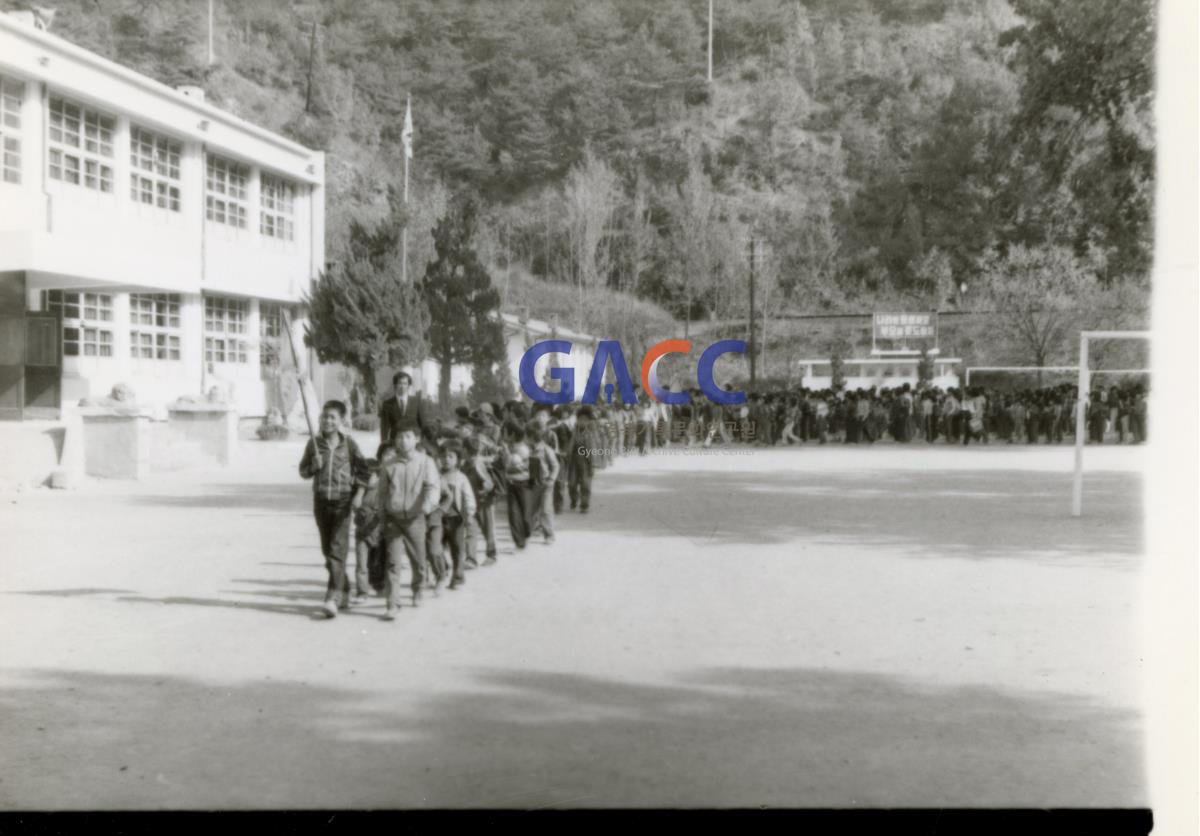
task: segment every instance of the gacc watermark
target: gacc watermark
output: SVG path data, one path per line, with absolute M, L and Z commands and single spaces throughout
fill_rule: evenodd
M 558 392 L 548 392 L 536 381 L 535 366 L 540 358 L 550 353 L 571 354 L 571 341 L 551 339 L 537 342 L 526 350 L 520 362 L 519 377 L 522 390 L 533 402 L 545 404 L 562 404 L 575 401 L 575 372 L 571 367 L 553 367 L 549 369 L 549 378 L 559 381 Z M 606 399 L 611 404 L 614 390 L 619 391 L 623 404 L 636 403 L 636 393 L 620 343 L 616 340 L 604 340 L 599 342 L 581 399 L 581 403 L 594 404 L 598 401 L 605 370 L 611 364 L 615 383 L 604 384 Z M 738 405 L 746 402 L 746 392 L 725 390 L 716 385 L 713 374 L 716 359 L 725 354 L 746 352 L 746 343 L 742 340 L 727 339 L 712 343 L 701 354 L 697 365 L 696 376 L 699 388 L 712 403 L 720 405 Z M 666 355 L 674 353 L 690 354 L 693 342 L 683 339 L 671 339 L 659 342 L 648 350 L 642 361 L 642 386 L 651 400 L 671 405 L 687 404 L 690 399 L 688 391 L 674 392 L 661 386 L 657 374 L 657 366 Z

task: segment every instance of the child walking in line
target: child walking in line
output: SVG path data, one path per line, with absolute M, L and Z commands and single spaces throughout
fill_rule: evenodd
M 495 563 L 497 551 L 495 535 L 494 504 L 500 488 L 493 476 L 491 458 L 483 453 L 481 442 L 478 437 L 470 437 L 464 442 L 465 458 L 462 468 L 474 491 L 476 503 L 475 524 L 485 544 L 485 559 L 482 565 L 491 565 Z M 478 546 L 470 540 L 472 534 L 468 531 L 468 568 Z
M 530 463 L 531 451 L 524 437 L 524 431 L 520 425 L 514 422 L 506 425 L 506 442 L 503 455 L 505 480 L 507 488 L 506 496 L 508 521 L 512 538 L 517 549 L 524 549 L 531 532 Z
M 327 618 L 336 618 L 339 609 L 347 609 L 350 605 L 346 567 L 352 511 L 360 505 L 369 476 L 366 460 L 351 436 L 340 432 L 346 413 L 345 403 L 332 399 L 324 404 L 320 418 L 320 435 L 308 441 L 299 466 L 300 477 L 313 481 L 313 510 L 328 575 L 327 587 L 322 612 Z
M 463 447 L 456 441 L 450 441 L 443 446 L 441 454 L 439 507 L 445 548 L 449 551 L 451 560 L 451 580 L 449 586 L 451 590 L 458 589 L 465 581 L 466 538 L 468 531 L 468 522 L 476 512 L 475 493 L 467 477 L 458 467 Z
M 384 620 L 393 620 L 400 607 L 400 563 L 402 555 L 406 554 L 412 571 L 411 592 L 414 607 L 419 603 L 426 572 L 426 518 L 437 506 L 439 498 L 439 480 L 435 464 L 418 446 L 418 432 L 415 424 L 403 424 L 396 435 L 396 454 L 381 465 L 378 500 L 384 528 L 383 534 L 387 544 L 387 578 L 385 586 L 387 605 Z
M 532 532 L 542 531 L 547 545 L 554 543 L 554 519 L 553 496 L 554 485 L 559 475 L 559 466 L 557 454 L 547 440 L 547 431 L 533 427 L 527 433 L 527 441 L 531 448 L 530 469 L 530 485 L 532 493 L 533 523 Z M 538 482 L 534 482 L 535 470 L 538 474 Z
M 378 459 L 369 459 L 366 463 L 369 474 L 361 502 L 354 512 L 356 565 L 354 591 L 351 604 L 361 604 L 366 602 L 373 589 L 377 592 L 382 590 L 382 578 L 378 576 L 372 579 L 371 552 L 378 549 L 382 541 L 381 532 L 383 522 L 378 509 L 379 463 Z

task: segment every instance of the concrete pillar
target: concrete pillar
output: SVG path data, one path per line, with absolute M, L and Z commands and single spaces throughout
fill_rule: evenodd
M 247 220 L 246 231 L 253 237 L 246 240 L 258 242 L 260 222 L 261 192 L 261 169 L 257 166 L 250 166 L 247 185 Z
M 115 120 L 113 138 L 114 157 L 113 164 L 114 190 L 119 212 L 123 214 L 129 212 L 135 204 L 131 194 L 130 175 L 133 169 L 130 160 L 131 136 L 131 125 L 129 117 L 118 115 Z
M 199 293 L 180 295 L 181 354 L 181 363 L 184 379 L 180 381 L 180 389 L 199 395 L 205 394 L 204 327 L 203 298 Z
M 147 417 L 117 409 L 101 407 L 89 408 L 80 408 L 85 468 L 87 475 L 103 478 L 140 479 L 150 471 L 150 422 Z
M 171 444 L 196 444 L 204 456 L 224 466 L 232 462 L 236 455 L 238 440 L 238 420 L 236 410 L 227 405 L 215 404 L 175 404 L 169 410 L 168 430 Z
M 113 304 L 113 320 L 111 324 L 113 332 L 113 356 L 111 360 L 114 380 L 134 385 L 132 371 L 130 330 L 131 326 L 130 311 L 130 293 L 111 293 Z
M 251 298 L 248 305 L 245 340 L 247 344 L 247 357 L 249 367 L 257 372 L 260 368 L 261 346 L 261 304 L 259 298 Z

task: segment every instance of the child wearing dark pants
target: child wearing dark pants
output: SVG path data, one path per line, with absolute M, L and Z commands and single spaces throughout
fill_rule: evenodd
M 456 444 L 450 443 L 443 447 L 441 455 L 441 469 L 440 473 L 441 489 L 439 508 L 442 518 L 444 544 L 451 557 L 452 574 L 450 589 L 456 589 L 465 582 L 466 537 L 468 533 L 468 522 L 476 512 L 474 490 L 466 476 L 458 468 L 462 448 Z
M 354 511 L 356 566 L 353 603 L 364 603 L 371 593 L 373 586 L 382 590 L 382 580 L 378 577 L 372 584 L 371 569 L 371 560 L 372 552 L 378 549 L 381 542 L 382 521 L 378 507 L 378 460 L 371 459 L 366 462 L 370 473 L 368 483 L 360 507 Z
M 517 549 L 524 549 L 531 532 L 530 460 L 531 450 L 524 440 L 524 429 L 518 426 L 509 428 L 509 438 L 505 456 L 505 472 L 507 513 L 511 536 Z
M 313 511 L 318 530 L 328 578 L 322 613 L 329 618 L 335 618 L 339 609 L 349 608 L 349 593 L 346 566 L 352 512 L 361 504 L 363 490 L 367 485 L 369 474 L 367 463 L 354 440 L 340 431 L 346 412 L 346 406 L 339 401 L 328 401 L 323 407 L 320 419 L 320 436 L 309 440 L 299 466 L 300 477 L 313 480 Z
M 581 408 L 577 417 L 575 431 L 568 449 L 568 459 L 570 508 L 574 511 L 577 507 L 581 513 L 587 513 L 590 504 L 591 492 L 591 482 L 594 474 L 592 451 L 601 444 L 595 431 L 594 414 L 590 406 L 585 405 Z
M 468 520 L 467 547 L 467 566 L 472 569 L 477 549 L 475 538 L 476 533 L 482 536 L 485 544 L 486 559 L 483 565 L 489 565 L 496 562 L 496 548 L 493 503 L 498 488 L 492 476 L 487 459 L 483 454 L 477 439 L 468 437 L 464 443 L 464 448 L 466 460 L 462 468 L 474 492 L 476 511 L 472 520 Z
M 384 523 L 384 536 L 387 542 L 387 578 L 385 590 L 387 605 L 383 620 L 393 620 L 400 605 L 401 559 L 407 555 L 413 574 L 411 587 L 414 607 L 419 601 L 425 574 L 426 517 L 438 506 L 439 484 L 436 468 L 431 459 L 417 447 L 417 430 L 415 425 L 401 427 L 396 438 L 396 455 L 381 465 L 379 489 L 379 507 Z

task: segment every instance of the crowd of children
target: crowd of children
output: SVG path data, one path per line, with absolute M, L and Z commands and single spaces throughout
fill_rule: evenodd
M 588 513 L 594 470 L 608 466 L 613 449 L 605 446 L 603 425 L 593 407 L 535 408 L 531 415 L 524 403 L 483 404 L 473 411 L 461 407 L 450 421 L 437 420 L 424 430 L 415 422 L 400 423 L 370 459 L 343 429 L 347 407 L 333 400 L 323 406 L 319 435 L 308 442 L 300 466 L 300 476 L 313 482 L 314 512 L 329 578 L 320 615 L 329 618 L 380 593 L 387 600 L 383 619 L 393 621 L 405 598 L 401 578 L 405 562 L 409 568 L 408 598 L 413 606 L 419 605 L 425 592 L 461 588 L 469 570 L 497 563 L 496 505 L 503 507 L 514 547 L 520 551 L 537 535 L 554 544 L 555 517 L 566 509 Z M 351 535 L 354 540 L 355 567 L 352 581 L 347 568 Z
M 1075 434 L 1075 388 L 1069 384 L 999 394 L 979 387 L 946 390 L 905 386 L 844 392 L 799 389 L 751 392 L 743 405 L 718 407 L 694 389 L 687 404 L 669 406 L 640 395 L 636 404 L 533 406 L 514 401 L 459 408 L 449 420 L 435 419 L 422 428 L 416 421 L 398 423 L 387 432 L 374 457 L 367 459 L 344 427 L 347 407 L 338 400 L 324 404 L 319 435 L 307 443 L 299 475 L 313 481 L 314 513 L 329 577 L 321 614 L 328 618 L 379 593 L 386 598 L 385 620 L 393 620 L 402 603 L 402 566 L 408 562 L 410 603 L 416 607 L 426 591 L 461 588 L 469 570 L 496 563 L 496 506 L 502 507 L 514 547 L 521 551 L 535 535 L 554 543 L 556 516 L 566 509 L 588 513 L 593 475 L 621 455 L 674 445 L 750 444 L 769 446 L 814 442 L 871 443 L 883 440 L 957 443 L 1058 443 Z M 1141 443 L 1146 437 L 1146 393 L 1141 385 L 1094 390 L 1085 412 L 1089 442 Z M 352 583 L 346 567 L 351 536 L 354 540 L 355 569 Z
M 897 387 L 864 389 L 842 392 L 832 390 L 778 389 L 750 393 L 745 404 L 738 406 L 714 406 L 695 389 L 686 405 L 667 407 L 657 404 L 618 411 L 616 422 L 655 442 L 656 435 L 670 441 L 710 445 L 719 435 L 723 442 L 741 442 L 765 446 L 837 442 L 855 444 L 881 441 L 962 443 L 1000 441 L 1011 443 L 1058 443 L 1075 436 L 1076 387 L 1071 384 L 1004 392 L 975 387 L 945 389 L 905 384 Z M 1088 443 L 1141 443 L 1147 438 L 1147 395 L 1142 385 L 1099 388 L 1092 392 L 1085 410 Z

